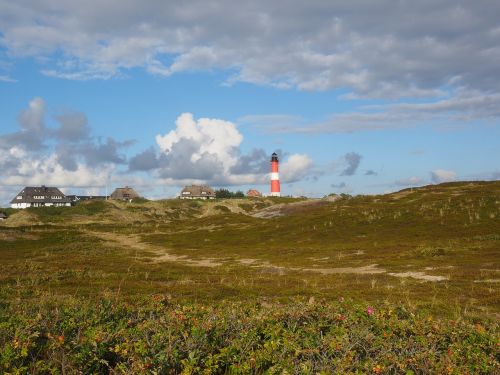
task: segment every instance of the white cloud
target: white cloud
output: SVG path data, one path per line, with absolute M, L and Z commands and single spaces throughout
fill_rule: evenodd
M 156 140 L 162 151 L 158 159 L 159 173 L 166 184 L 207 183 L 218 185 L 230 185 L 263 184 L 269 182 L 268 169 L 268 157 L 264 150 L 254 150 L 250 155 L 241 155 L 240 148 L 243 138 L 235 124 L 224 120 L 203 118 L 196 120 L 191 113 L 184 113 L 177 118 L 176 128 L 165 135 L 157 135 Z M 312 173 L 312 159 L 306 154 L 291 154 L 281 165 L 281 181 L 286 182 L 293 182 L 304 178 Z M 266 164 L 267 168 L 263 169 L 263 164 Z
M 304 154 L 291 154 L 286 161 L 281 164 L 281 170 L 282 172 L 280 177 L 281 181 L 286 182 L 294 182 L 304 178 L 309 175 L 312 171 L 313 161 L 308 155 Z
M 431 180 L 436 183 L 448 182 L 455 181 L 457 177 L 457 173 L 454 171 L 439 169 L 437 169 L 431 172 Z
M 19 159 L 18 174 L 3 176 L 2 182 L 4 185 L 27 186 L 39 185 L 64 186 L 80 187 L 97 186 L 104 186 L 109 180 L 114 167 L 109 165 L 97 169 L 89 167 L 83 164 L 78 164 L 77 170 L 71 171 L 66 170 L 62 165 L 57 162 L 57 157 L 55 154 L 44 157 L 28 157 L 25 153 Z
M 21 112 L 18 118 L 19 123 L 21 127 L 25 130 L 30 131 L 42 131 L 44 127 L 45 103 L 43 99 L 39 97 L 36 97 L 29 102 L 29 107 Z
M 441 94 L 443 88 L 465 87 L 483 92 L 498 92 L 500 74 L 497 17 L 500 7 L 497 3 L 489 3 L 487 11 L 481 2 L 464 2 L 458 8 L 455 0 L 444 0 L 437 6 L 427 1 L 395 4 L 391 1 L 343 3 L 327 1 L 308 2 L 289 1 L 284 12 L 282 3 L 257 0 L 249 2 L 188 0 L 181 2 L 150 2 L 146 5 L 134 0 L 113 0 L 105 2 L 69 2 L 61 0 L 41 0 L 36 2 L 0 2 L 0 43 L 11 58 L 30 56 L 52 62 L 41 67 L 46 74 L 69 79 L 105 79 L 122 74 L 123 70 L 140 66 L 150 72 L 167 76 L 179 72 L 197 70 L 226 69 L 230 75 L 228 82 L 242 81 L 279 87 L 312 90 L 347 89 L 350 97 L 433 97 Z
M 184 113 L 177 118 L 176 123 L 176 129 L 163 136 L 157 135 L 156 140 L 161 149 L 167 155 L 172 152 L 173 146 L 183 140 L 188 140 L 194 142 L 196 148 L 191 155 L 186 155 L 193 163 L 197 162 L 206 154 L 214 155 L 223 166 L 226 172 L 234 165 L 236 164 L 235 151 L 240 145 L 243 140 L 243 136 L 239 132 L 234 124 L 230 122 L 218 119 L 201 118 L 196 121 L 191 113 Z
M 467 123 L 474 123 L 478 121 L 488 121 L 500 119 L 500 94 L 482 93 L 475 91 L 460 90 L 455 96 L 438 99 L 431 102 L 415 103 L 403 103 L 365 106 L 356 111 L 351 112 L 334 114 L 322 121 L 309 122 L 300 117 L 281 115 L 261 115 L 247 116 L 240 119 L 243 124 L 253 126 L 269 133 L 346 133 L 415 127 L 423 124 L 428 125 L 446 124 L 450 126 L 458 126 Z
M 10 77 L 11 76 L 4 75 L 0 75 L 0 82 L 4 82 L 13 83 L 18 82 L 17 80 Z

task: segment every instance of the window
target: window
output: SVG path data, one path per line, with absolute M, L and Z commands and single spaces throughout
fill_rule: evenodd
M 20 195 L 15 198 L 19 200 L 22 199 L 22 195 L 21 197 Z
M 185 191 L 181 193 L 184 195 L 189 195 L 192 193 L 188 191 Z
M 55 200 L 56 199 L 62 199 L 62 196 L 52 196 L 51 198 Z
M 42 196 L 35 196 L 32 198 L 37 199 L 43 199 L 46 197 Z

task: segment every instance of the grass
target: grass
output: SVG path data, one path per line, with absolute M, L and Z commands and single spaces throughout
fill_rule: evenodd
M 268 198 L 197 201 L 168 200 L 125 203 L 112 201 L 83 202 L 71 208 L 50 207 L 13 213 L 0 226 L 0 348 L 5 371 L 24 367 L 30 373 L 39 359 L 41 366 L 56 366 L 48 358 L 58 353 L 65 356 L 69 370 L 80 363 L 81 347 L 75 344 L 56 347 L 57 341 L 30 339 L 38 354 L 29 351 L 23 358 L 22 343 L 12 350 L 13 341 L 26 321 L 67 309 L 73 312 L 59 322 L 81 319 L 72 306 L 79 305 L 90 315 L 99 315 L 102 302 L 112 300 L 127 319 L 147 311 L 163 329 L 150 333 L 171 340 L 183 340 L 181 330 L 168 332 L 169 323 L 161 325 L 152 296 L 169 302 L 162 313 L 171 314 L 173 309 L 220 309 L 216 318 L 232 320 L 230 306 L 240 313 L 259 306 L 258 315 L 283 314 L 298 303 L 302 305 L 311 299 L 323 302 L 311 310 L 312 327 L 320 327 L 322 323 L 315 318 L 322 315 L 330 324 L 338 312 L 336 302 L 340 297 L 350 301 L 349 312 L 353 317 L 369 304 L 383 311 L 405 309 L 413 314 L 399 322 L 391 322 L 393 331 L 401 324 L 433 327 L 429 317 L 441 328 L 434 334 L 439 345 L 431 362 L 426 362 L 423 353 L 411 367 L 406 361 L 412 356 L 394 354 L 403 337 L 420 338 L 424 331 L 401 336 L 388 344 L 390 350 L 406 367 L 392 367 L 375 342 L 381 331 L 365 347 L 373 351 L 361 358 L 357 349 L 352 367 L 336 367 L 350 352 L 330 353 L 328 359 L 320 359 L 318 353 L 293 359 L 282 341 L 290 335 L 298 342 L 306 340 L 277 319 L 266 323 L 276 333 L 245 343 L 256 349 L 282 340 L 260 367 L 251 364 L 251 351 L 230 356 L 238 339 L 234 336 L 224 343 L 212 343 L 190 359 L 191 352 L 178 348 L 176 365 L 164 367 L 155 348 L 148 346 L 145 355 L 137 354 L 132 331 L 122 332 L 106 318 L 117 338 L 112 345 L 125 345 L 129 354 L 117 356 L 110 345 L 95 358 L 105 361 L 95 371 L 137 372 L 148 363 L 164 372 L 202 372 L 213 366 L 199 359 L 228 354 L 211 372 L 316 372 L 334 368 L 350 371 L 373 372 L 378 364 L 383 372 L 445 372 L 447 362 L 456 373 L 487 373 L 499 363 L 497 347 L 500 298 L 500 182 L 442 184 L 377 196 L 340 197 L 336 201 Z M 461 357 L 447 358 L 447 349 L 455 350 L 448 336 L 452 329 L 450 321 L 461 322 L 461 338 L 476 337 L 479 323 L 484 347 L 474 354 L 471 345 L 460 348 L 475 366 L 472 372 Z M 370 320 L 351 320 L 349 329 L 360 333 L 379 327 Z M 50 335 L 64 331 L 64 336 L 78 341 L 76 335 L 57 326 Z M 42 319 L 31 335 L 52 323 Z M 88 322 L 85 329 L 95 329 L 102 323 Z M 187 331 L 189 338 L 199 326 L 193 323 Z M 317 329 L 311 340 L 322 340 Z M 425 340 L 416 352 L 432 344 Z M 324 307 L 330 305 L 333 315 L 329 316 Z M 254 320 L 250 330 L 261 324 Z

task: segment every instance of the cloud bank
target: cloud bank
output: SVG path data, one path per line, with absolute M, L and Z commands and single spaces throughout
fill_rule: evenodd
M 41 71 L 48 76 L 79 80 L 112 78 L 126 74 L 127 69 L 139 67 L 154 75 L 169 76 L 180 72 L 222 70 L 228 72 L 227 83 L 243 82 L 304 90 L 325 90 L 349 88 L 349 97 L 379 97 L 388 98 L 441 96 L 450 87 L 461 87 L 483 93 L 498 93 L 500 72 L 500 30 L 498 26 L 499 3 L 441 1 L 437 4 L 433 2 L 394 3 L 390 0 L 345 2 L 317 1 L 312 2 L 292 1 L 286 2 L 286 12 L 282 3 L 259 0 L 244 3 L 225 0 L 214 2 L 191 0 L 180 2 L 149 2 L 147 6 L 136 0 L 112 0 L 105 3 L 42 0 L 35 2 L 0 1 L 0 43 L 9 58 L 38 57 Z M 3 80 L 11 80 L 7 74 L 2 74 Z
M 0 135 L 0 175 L 2 187 L 32 185 L 53 185 L 61 187 L 88 188 L 119 184 L 126 185 L 140 184 L 152 189 L 156 186 L 177 186 L 192 183 L 206 183 L 217 186 L 256 184 L 268 184 L 270 167 L 269 156 L 271 152 L 256 148 L 246 155 L 241 152 L 243 136 L 234 123 L 220 119 L 201 118 L 197 119 L 190 113 L 181 114 L 176 120 L 174 128 L 164 134 L 157 134 L 155 144 L 131 157 L 127 156 L 127 149 L 135 142 L 130 140 L 121 141 L 113 138 L 104 139 L 92 134 L 86 115 L 76 111 L 68 111 L 49 117 L 45 101 L 39 97 L 31 100 L 26 109 L 21 110 L 17 119 L 18 131 Z M 314 172 L 312 159 L 307 154 L 289 154 L 277 149 L 282 159 L 281 170 L 283 183 L 294 182 L 310 177 Z

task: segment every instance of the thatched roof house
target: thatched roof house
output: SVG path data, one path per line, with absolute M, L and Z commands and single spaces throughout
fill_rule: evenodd
M 136 198 L 140 198 L 139 194 L 132 188 L 128 186 L 121 188 L 116 188 L 112 194 L 110 196 L 111 199 L 120 200 L 130 201 Z
M 180 195 L 180 199 L 215 199 L 216 195 L 214 190 L 210 187 L 205 185 L 192 185 L 188 186 L 185 186 L 182 190 Z
M 7 215 L 5 213 L 1 212 L 0 213 L 0 220 L 4 220 L 7 219 Z
M 248 190 L 246 194 L 248 198 L 249 197 L 262 197 L 262 194 L 258 191 L 255 189 L 251 189 L 249 190 Z
M 12 199 L 10 203 L 12 208 L 21 209 L 32 207 L 55 206 L 71 206 L 71 200 L 67 197 L 56 187 L 47 187 L 43 185 L 39 187 L 26 187 Z

